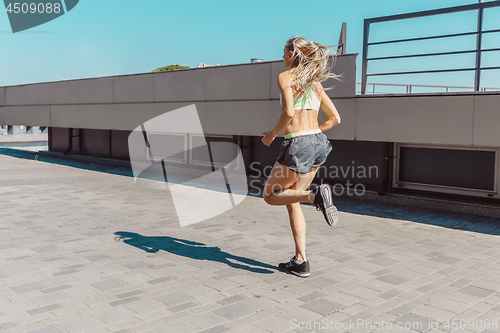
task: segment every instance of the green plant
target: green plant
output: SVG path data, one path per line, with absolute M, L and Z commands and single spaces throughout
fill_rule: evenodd
M 157 72 L 166 71 L 182 69 L 187 69 L 191 67 L 187 66 L 182 66 L 177 64 L 175 65 L 170 65 L 162 67 L 157 68 L 151 71 L 153 72 Z

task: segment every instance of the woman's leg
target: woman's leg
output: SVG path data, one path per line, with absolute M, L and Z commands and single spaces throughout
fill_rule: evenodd
M 307 202 L 312 203 L 314 200 L 314 194 L 310 191 L 306 190 L 310 183 L 314 177 L 314 174 L 306 188 L 301 187 L 297 187 L 297 189 L 292 189 L 291 186 L 296 182 L 302 179 L 306 179 L 310 178 L 310 172 L 305 174 L 299 174 L 294 172 L 287 167 L 277 162 L 276 162 L 266 182 L 263 193 L 263 197 L 266 202 L 271 205 L 285 205 L 302 202 Z
M 288 211 L 292 233 L 294 238 L 295 246 L 295 258 L 299 263 L 307 261 L 306 254 L 306 223 L 300 203 L 296 202 L 291 204 L 286 205 Z M 311 169 L 308 173 L 301 175 L 297 181 L 291 186 L 289 190 L 307 191 L 306 190 L 312 182 L 314 178 L 318 168 L 311 168 Z

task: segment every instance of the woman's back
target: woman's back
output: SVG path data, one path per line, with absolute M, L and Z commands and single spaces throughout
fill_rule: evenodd
M 293 103 L 295 112 L 298 110 L 311 109 L 319 112 L 320 106 L 321 101 L 316 92 L 312 89 L 310 84 L 308 84 L 304 93 L 300 97 L 294 98 Z M 280 103 L 282 106 L 282 97 L 280 93 Z
M 292 89 L 293 95 L 296 96 L 293 100 L 294 116 L 284 128 L 284 133 L 285 135 L 298 132 L 314 130 L 319 128 L 318 119 L 318 114 L 321 103 L 321 96 L 315 91 L 321 91 L 323 88 L 319 82 L 314 82 L 306 85 L 304 93 L 300 94 Z M 292 83 L 295 78 L 294 74 L 290 71 L 287 71 L 280 74 L 284 80 L 286 85 L 291 87 Z M 311 88 L 314 83 L 315 89 Z M 280 103 L 282 99 L 280 95 Z

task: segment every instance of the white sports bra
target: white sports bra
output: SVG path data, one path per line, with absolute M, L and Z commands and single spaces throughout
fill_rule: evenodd
M 295 98 L 293 103 L 294 107 L 294 110 L 312 109 L 318 111 L 319 111 L 320 106 L 321 102 L 318 98 L 317 95 L 311 87 L 310 85 L 307 85 L 305 92 L 303 96 L 299 98 Z M 282 104 L 282 97 L 280 93 L 280 104 Z

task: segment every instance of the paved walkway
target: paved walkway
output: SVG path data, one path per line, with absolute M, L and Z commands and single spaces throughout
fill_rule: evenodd
M 178 224 L 168 190 L 148 189 L 136 186 L 128 171 L 101 166 L 46 158 L 36 161 L 33 154 L 0 149 L 1 240 L 0 245 L 0 331 L 11 332 L 214 332 L 370 332 L 381 326 L 377 332 L 437 332 L 498 332 L 500 323 L 500 221 L 496 219 L 342 199 L 337 203 L 341 212 L 339 225 L 330 229 L 313 206 L 303 205 L 308 225 L 308 255 L 312 269 L 311 278 L 303 279 L 279 272 L 274 267 L 294 255 L 286 208 L 266 205 L 261 198 L 249 196 L 233 210 L 205 222 L 182 228 Z

